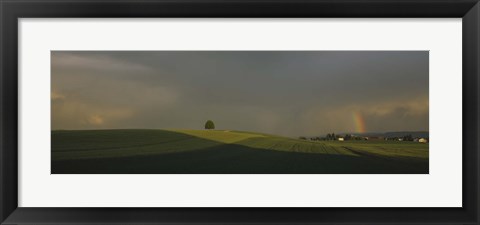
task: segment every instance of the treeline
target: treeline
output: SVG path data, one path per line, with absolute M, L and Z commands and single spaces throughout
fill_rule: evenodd
M 329 133 L 325 136 L 309 137 L 311 138 L 309 138 L 302 136 L 298 138 L 302 140 L 322 141 L 331 141 L 338 140 L 341 138 L 344 140 L 366 140 L 366 138 L 359 136 L 354 136 L 350 134 L 342 135 L 337 135 L 334 133 Z
M 304 136 L 299 137 L 299 139 L 303 140 L 320 141 L 338 141 L 359 140 L 378 140 L 399 141 L 403 141 L 424 142 L 428 142 L 429 140 L 428 138 L 414 137 L 410 134 L 398 137 L 391 137 L 375 136 L 367 137 L 359 136 L 355 136 L 350 134 L 342 135 L 337 135 L 334 133 L 329 133 L 325 136 L 311 137 L 308 138 Z
M 387 140 L 402 141 L 419 141 L 417 140 L 421 138 L 412 137 L 414 136 L 410 135 L 404 135 L 406 136 L 396 137 L 389 137 L 384 139 Z

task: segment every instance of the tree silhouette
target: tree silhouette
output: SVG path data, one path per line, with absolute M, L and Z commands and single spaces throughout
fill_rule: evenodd
M 205 129 L 215 129 L 215 125 L 214 125 L 213 121 L 209 120 L 205 123 Z

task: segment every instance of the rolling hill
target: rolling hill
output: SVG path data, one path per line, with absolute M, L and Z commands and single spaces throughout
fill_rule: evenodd
M 266 134 L 240 131 L 218 130 L 100 130 L 52 131 L 52 174 L 108 174 L 112 173 L 133 174 L 199 174 L 304 174 L 346 173 L 350 174 L 361 173 L 379 174 L 388 173 L 428 173 L 428 144 L 409 142 L 394 142 L 382 141 L 378 142 L 358 141 L 343 142 L 333 141 L 307 141 Z

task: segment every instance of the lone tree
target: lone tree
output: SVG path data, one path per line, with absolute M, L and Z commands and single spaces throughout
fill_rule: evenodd
M 209 120 L 205 123 L 205 129 L 208 129 L 206 130 L 211 129 L 215 129 L 215 126 L 213 121 Z

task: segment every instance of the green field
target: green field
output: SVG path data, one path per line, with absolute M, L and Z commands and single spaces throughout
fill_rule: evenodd
M 410 142 L 384 141 L 308 141 L 252 132 L 217 130 L 130 130 L 89 130 L 67 131 L 52 131 L 52 174 L 59 174 L 418 174 L 424 174 L 429 172 L 429 144 Z

